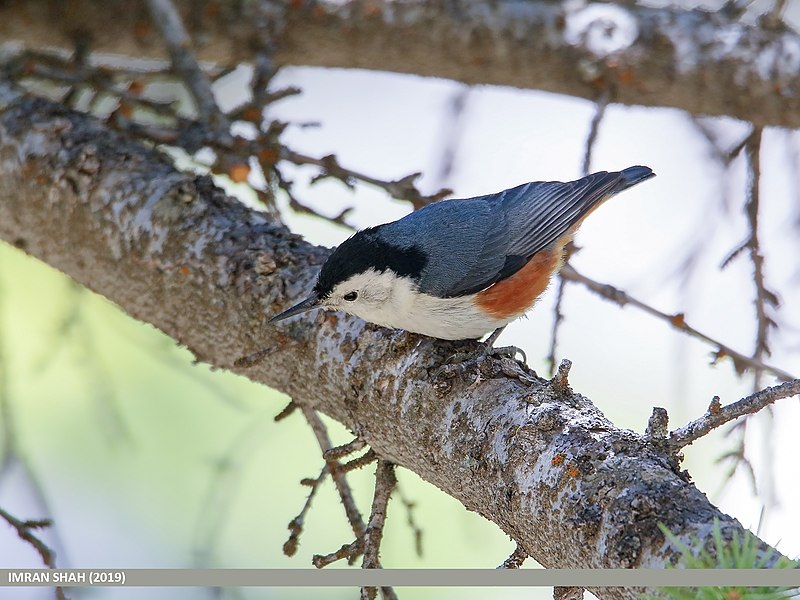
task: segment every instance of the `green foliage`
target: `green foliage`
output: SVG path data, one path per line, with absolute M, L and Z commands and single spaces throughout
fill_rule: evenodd
M 659 522 L 659 527 L 669 542 L 680 551 L 681 556 L 677 567 L 688 569 L 742 569 L 765 568 L 798 568 L 798 563 L 783 557 L 775 558 L 775 551 L 771 549 L 763 551 L 758 537 L 747 531 L 741 540 L 737 531 L 733 531 L 731 541 L 726 540 L 723 536 L 719 520 L 715 519 L 712 531 L 713 552 L 709 551 L 699 539 L 695 538 L 692 549 L 686 545 L 663 524 Z M 777 600 L 798 596 L 798 588 L 773 587 L 724 587 L 680 588 L 661 588 L 656 596 L 649 596 L 653 600 Z

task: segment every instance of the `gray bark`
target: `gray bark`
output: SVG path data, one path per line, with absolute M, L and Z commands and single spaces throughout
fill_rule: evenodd
M 714 520 L 718 518 L 726 535 L 743 532 L 740 524 L 714 507 L 655 441 L 616 427 L 586 398 L 563 385 L 546 381 L 510 359 L 490 359 L 467 371 L 436 374 L 443 362 L 461 345 L 379 328 L 342 314 L 305 316 L 273 328 L 267 318 L 305 294 L 328 250 L 308 244 L 266 215 L 248 209 L 216 188 L 209 178 L 177 173 L 166 158 L 111 131 L 92 118 L 48 102 L 22 98 L 0 106 L 0 237 L 70 275 L 78 282 L 109 298 L 132 316 L 155 325 L 211 365 L 234 370 L 234 359 L 264 347 L 273 350 L 261 364 L 239 371 L 341 421 L 374 448 L 381 456 L 409 469 L 496 524 L 545 567 L 663 567 L 676 557 L 656 525 L 661 521 L 691 547 L 693 535 L 707 543 Z M 602 598 L 637 598 L 635 590 L 599 589 Z
M 366 68 L 448 78 L 471 84 L 496 84 L 561 93 L 594 100 L 602 96 L 623 104 L 676 107 L 695 115 L 728 115 L 760 125 L 800 127 L 800 36 L 773 19 L 765 18 L 756 26 L 746 24 L 734 13 L 645 7 L 622 3 L 588 3 L 585 7 L 568 9 L 560 2 L 524 2 L 517 0 L 455 0 L 420 3 L 377 0 L 331 5 L 324 2 L 303 2 L 304 8 L 287 8 L 301 3 L 261 1 L 230 5 L 208 19 L 189 2 L 181 3 L 194 31 L 199 57 L 225 64 L 252 59 L 253 37 L 274 44 L 277 63 Z M 93 0 L 41 0 L 37 2 L 10 0 L 0 4 L 0 40 L 19 40 L 33 47 L 59 46 L 70 49 L 75 28 L 92 32 L 95 50 L 133 56 L 167 56 L 139 4 L 117 0 L 104 3 L 101 11 Z

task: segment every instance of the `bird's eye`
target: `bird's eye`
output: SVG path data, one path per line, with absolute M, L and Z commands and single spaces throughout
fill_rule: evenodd
M 358 298 L 358 294 L 355 290 L 344 295 L 343 298 L 346 301 L 350 302 L 354 301 Z

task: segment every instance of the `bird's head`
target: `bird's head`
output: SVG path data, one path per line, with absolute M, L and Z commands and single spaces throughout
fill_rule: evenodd
M 422 251 L 415 247 L 402 248 L 386 242 L 380 238 L 380 227 L 359 231 L 336 248 L 322 267 L 312 293 L 304 300 L 272 318 L 271 323 L 317 308 L 346 311 L 368 321 L 382 323 L 397 301 L 404 301 L 399 296 L 411 293 L 420 277 L 427 261 Z

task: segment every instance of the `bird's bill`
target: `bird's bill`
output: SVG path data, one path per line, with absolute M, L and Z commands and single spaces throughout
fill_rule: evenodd
M 308 311 L 318 307 L 320 300 L 319 296 L 315 293 L 310 296 L 301 302 L 284 311 L 270 319 L 269 323 L 277 322 Z

